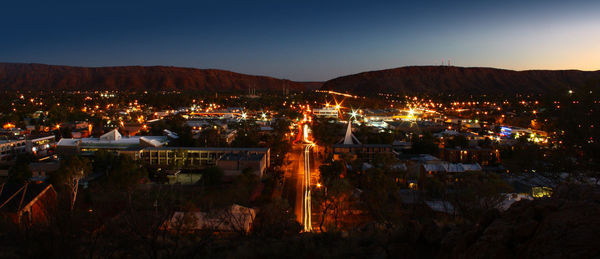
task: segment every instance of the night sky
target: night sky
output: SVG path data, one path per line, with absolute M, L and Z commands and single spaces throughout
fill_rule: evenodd
M 412 65 L 435 65 L 446 59 L 459 66 L 483 66 L 522 70 L 527 69 L 569 69 L 600 70 L 600 1 L 535 1 L 519 0 L 497 1 L 418 1 L 413 2 L 339 1 L 211 1 L 128 1 L 80 1 L 76 2 L 54 1 L 23 1 L 4 1 L 0 6 L 0 62 L 18 62 L 84 66 L 159 65 L 225 69 L 241 73 L 265 75 L 303 81 L 327 80 L 335 77 L 364 71 Z

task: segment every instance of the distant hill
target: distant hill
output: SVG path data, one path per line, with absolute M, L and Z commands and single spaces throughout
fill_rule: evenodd
M 323 85 L 324 82 L 308 81 L 310 82 L 305 81 L 303 82 L 297 82 L 304 86 L 306 90 L 316 90 L 320 89 Z
M 536 93 L 548 93 L 564 91 L 568 89 L 576 89 L 593 85 L 600 86 L 600 71 L 556 70 L 538 70 L 518 71 L 490 68 L 471 68 L 448 66 L 410 66 L 391 69 L 367 72 L 335 78 L 324 83 L 321 89 L 360 94 L 379 93 L 379 92 L 407 94 L 426 93 L 485 94 Z
M 214 92 L 219 91 L 245 91 L 249 88 L 254 88 L 258 91 L 268 90 L 281 91 L 284 86 L 291 90 L 305 90 L 305 84 L 301 83 L 263 76 L 246 75 L 223 70 L 186 68 L 161 66 L 133 66 L 111 67 L 80 67 L 16 63 L 0 63 L 0 90 L 122 90 L 133 91 L 156 90 L 179 90 L 186 91 L 197 90 Z

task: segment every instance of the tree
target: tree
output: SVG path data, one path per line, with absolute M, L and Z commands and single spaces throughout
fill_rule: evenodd
M 237 127 L 237 132 L 236 137 L 230 146 L 241 147 L 257 147 L 259 143 L 259 133 L 255 124 L 248 121 L 242 121 Z
M 313 122 L 312 134 L 316 141 L 319 145 L 325 147 L 325 152 L 328 152 L 332 145 L 340 140 L 339 132 L 340 134 L 341 128 L 334 123 L 329 123 L 327 119 L 318 119 Z
M 416 137 L 413 139 L 413 143 L 410 152 L 414 154 L 424 154 L 437 155 L 438 153 L 438 146 L 435 142 L 433 136 L 428 132 L 427 132 L 421 137 Z
M 30 180 L 32 173 L 30 169 L 29 165 L 31 161 L 31 157 L 26 154 L 18 154 L 15 160 L 15 164 L 10 167 L 8 175 L 9 175 L 8 180 L 9 182 L 18 183 L 24 183 Z
M 462 148 L 466 148 L 469 146 L 469 142 L 465 136 L 461 135 L 457 135 L 452 137 L 446 142 L 446 147 L 451 148 L 458 147 Z
M 118 191 L 127 191 L 129 194 L 134 188 L 146 174 L 145 169 L 138 164 L 129 157 L 127 156 L 121 156 L 116 159 L 115 163 L 111 166 L 111 170 L 107 173 L 106 177 L 106 181 L 109 186 Z
M 70 156 L 61 162 L 60 168 L 53 175 L 53 180 L 55 185 L 64 187 L 68 191 L 70 199 L 70 209 L 73 210 L 77 196 L 79 181 L 88 174 L 91 170 L 90 164 L 88 160 L 79 156 Z
M 505 200 L 504 193 L 511 191 L 511 187 L 496 174 L 489 174 L 474 172 L 457 176 L 457 181 L 449 186 L 449 189 L 446 195 L 461 215 L 466 218 L 475 221 L 486 211 L 491 209 L 495 209 Z
M 319 229 L 322 231 L 335 231 L 343 228 L 343 220 L 346 213 L 354 204 L 355 199 L 352 194 L 353 187 L 352 186 L 347 179 L 343 179 L 338 177 L 338 178 L 332 180 L 326 185 L 313 189 L 311 198 L 315 201 L 313 204 L 317 204 L 320 215 L 319 224 Z
M 394 180 L 390 176 L 386 175 L 386 172 L 380 168 L 375 167 L 367 170 L 361 175 L 360 185 L 362 192 L 360 197 L 370 214 L 376 221 L 387 225 L 391 225 L 395 216 L 400 214 L 395 210 L 399 208 L 400 199 L 397 195 L 398 188 Z
M 224 174 L 222 169 L 218 167 L 214 166 L 206 168 L 205 168 L 202 173 L 202 181 L 204 185 L 211 186 L 217 185 L 221 183 L 222 182 L 223 174 Z
M 321 180 L 323 185 L 327 186 L 331 184 L 337 179 L 339 178 L 341 174 L 345 171 L 344 168 L 345 167 L 343 163 L 339 161 L 335 161 L 329 164 L 324 164 L 319 167 L 319 171 L 321 176 Z
M 268 237 L 279 238 L 281 237 L 299 233 L 302 229 L 300 224 L 295 220 L 295 216 L 292 212 L 287 200 L 280 199 L 276 199 L 272 201 L 260 207 L 260 208 L 253 225 L 253 234 L 254 234 L 260 237 Z
M 224 138 L 221 133 L 220 129 L 212 127 L 211 127 L 201 131 L 198 135 L 198 141 L 200 146 L 211 147 L 219 147 L 226 146 L 226 142 Z

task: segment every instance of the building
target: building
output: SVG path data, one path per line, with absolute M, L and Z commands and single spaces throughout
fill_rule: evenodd
M 327 106 L 329 107 L 317 108 L 313 109 L 313 115 L 320 118 L 338 118 L 338 109 L 336 109 L 336 107 Z
M 333 144 L 333 150 L 334 160 L 340 160 L 345 157 L 350 156 L 351 160 L 357 159 L 361 159 L 362 161 L 369 162 L 373 160 L 377 156 L 384 154 L 388 154 L 392 155 L 397 153 L 393 150 L 393 145 L 389 144 L 364 144 L 359 141 L 352 133 L 352 123 L 348 121 L 348 124 L 344 139 L 340 144 Z
M 363 119 L 370 122 L 375 121 L 392 121 L 394 120 L 394 116 L 397 115 L 398 111 L 394 109 L 385 110 L 375 109 L 364 109 Z
M 240 148 L 218 147 L 147 147 L 145 148 L 135 148 L 119 150 L 118 154 L 126 155 L 147 165 L 158 167 L 176 167 L 179 169 L 196 169 L 218 165 L 217 161 L 226 155 L 234 161 L 235 154 L 239 155 L 238 166 L 234 166 L 232 162 L 228 164 L 227 156 L 221 164 L 227 166 L 225 170 L 241 170 L 245 169 L 244 165 L 251 165 L 259 171 L 258 174 L 262 175 L 270 163 L 270 148 Z M 233 169 L 238 167 L 241 169 Z
M 472 164 L 452 163 L 443 162 L 439 163 L 422 164 L 422 173 L 429 175 L 435 175 L 447 173 L 455 173 L 474 172 L 478 172 L 482 170 L 481 166 L 476 163 Z
M 353 159 L 360 159 L 364 161 L 372 161 L 376 156 L 380 156 L 383 154 L 395 155 L 396 153 L 394 150 L 392 145 L 386 144 L 334 144 L 333 147 L 334 160 L 341 160 L 345 156 L 349 156 Z
M 224 171 L 224 176 L 228 177 L 241 175 L 246 170 L 250 173 L 257 175 L 259 177 L 261 177 L 268 166 L 266 162 L 266 154 L 264 153 L 246 154 L 248 153 L 229 153 L 222 156 L 216 161 L 216 165 Z
M 127 149 L 149 147 L 160 147 L 168 143 L 168 137 L 164 136 L 140 136 L 124 137 L 119 133 L 117 129 L 114 129 L 107 133 L 106 133 L 98 138 L 84 138 L 80 139 L 68 138 L 62 138 L 57 145 L 57 153 L 62 156 L 66 156 L 75 154 L 90 155 L 94 154 L 96 151 L 103 150 L 111 152 L 116 152 Z
M 56 147 L 56 140 L 54 135 L 47 136 L 41 136 L 33 138 L 26 139 L 26 152 L 36 155 L 41 157 L 53 154 Z
M 20 139 L 0 140 L 0 162 L 5 162 L 10 161 L 19 154 L 23 153 L 27 153 L 32 154 L 38 157 L 43 157 L 48 155 L 52 155 L 56 146 L 55 135 L 50 135 L 30 138 L 32 137 L 28 137 L 24 139 Z
M 437 163 L 426 163 L 421 165 L 420 167 L 419 186 L 423 186 L 427 178 L 436 177 L 441 180 L 447 182 L 452 182 L 457 181 L 457 174 L 467 173 L 474 172 L 482 172 L 482 167 L 476 163 L 472 164 L 450 163 L 443 161 L 441 161 Z
M 484 166 L 496 164 L 500 162 L 500 153 L 498 149 L 482 148 L 445 148 L 440 151 L 440 159 L 453 163 L 477 163 Z
M 4 219 L 20 225 L 28 225 L 42 223 L 46 222 L 55 204 L 57 195 L 52 185 L 45 183 L 30 183 L 20 184 L 6 183 L 0 185 L 0 214 Z
M 25 153 L 26 148 L 26 141 L 24 140 L 0 140 L 0 162 L 6 162 L 11 160 L 17 155 L 21 153 Z

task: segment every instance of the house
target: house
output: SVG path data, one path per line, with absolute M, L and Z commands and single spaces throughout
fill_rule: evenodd
M 221 168 L 224 172 L 224 176 L 237 176 L 242 174 L 246 170 L 251 173 L 261 177 L 268 166 L 266 162 L 266 153 L 257 153 L 253 154 L 243 153 L 228 153 L 223 155 L 216 161 L 216 165 Z
M 474 148 L 463 148 L 458 147 L 454 148 L 445 148 L 440 151 L 440 159 L 453 163 L 478 163 L 481 165 L 492 165 L 496 164 L 500 162 L 500 153 L 498 149 L 482 148 L 478 147 Z
M 57 194 L 51 184 L 43 183 L 26 183 L 22 184 L 8 183 L 0 185 L 0 214 L 3 219 L 8 220 L 20 225 L 25 225 L 38 224 L 46 222 L 50 213 L 56 202 Z
M 473 172 L 481 172 L 482 170 L 481 166 L 476 163 L 470 164 L 454 163 L 450 163 L 443 161 L 437 163 L 421 164 L 421 171 L 419 177 L 419 186 L 424 186 L 425 180 L 427 178 L 433 177 L 437 177 L 444 181 L 451 182 L 456 181 L 456 176 L 460 174 L 468 173 Z
M 163 229 L 170 231 L 189 231 L 208 230 L 216 232 L 243 233 L 249 233 L 256 216 L 256 210 L 254 209 L 234 204 L 224 209 L 207 212 L 183 212 L 179 211 L 174 213 L 172 217 L 163 223 Z

